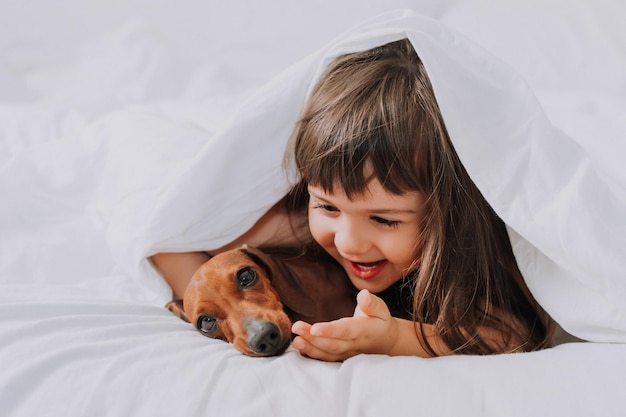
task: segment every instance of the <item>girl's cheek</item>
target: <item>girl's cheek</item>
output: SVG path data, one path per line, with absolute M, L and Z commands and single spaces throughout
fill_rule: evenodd
M 309 228 L 312 236 L 315 241 L 322 246 L 325 246 L 329 244 L 329 241 L 332 242 L 332 232 L 324 218 L 320 218 L 319 214 L 309 212 Z
M 314 215 L 310 215 L 309 218 L 309 226 L 310 232 L 314 240 L 321 244 L 320 239 L 320 228 L 318 220 L 317 222 Z

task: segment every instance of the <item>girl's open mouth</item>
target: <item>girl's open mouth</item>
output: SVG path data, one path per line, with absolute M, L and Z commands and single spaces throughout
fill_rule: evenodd
M 348 265 L 355 275 L 362 279 L 371 279 L 378 275 L 382 269 L 386 266 L 387 262 L 388 261 L 384 260 L 379 261 L 366 263 L 360 263 L 347 260 Z

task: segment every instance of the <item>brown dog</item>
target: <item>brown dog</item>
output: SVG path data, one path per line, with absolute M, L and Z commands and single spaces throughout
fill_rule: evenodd
M 329 259 L 322 261 L 303 256 L 277 252 L 270 254 L 245 245 L 243 247 L 218 254 L 201 266 L 192 278 L 184 294 L 183 300 L 175 300 L 167 304 L 167 308 L 180 318 L 193 324 L 202 335 L 231 342 L 240 352 L 250 356 L 270 356 L 283 354 L 291 342 L 291 322 L 297 320 L 304 320 L 308 322 L 328 321 L 354 314 L 356 291 L 349 281 L 342 268 Z

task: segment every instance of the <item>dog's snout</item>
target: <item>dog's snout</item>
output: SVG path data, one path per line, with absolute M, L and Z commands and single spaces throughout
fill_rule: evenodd
M 274 322 L 250 319 L 246 321 L 246 328 L 248 345 L 254 352 L 262 356 L 268 356 L 277 355 L 284 351 L 284 346 L 282 346 L 282 338 L 279 328 Z

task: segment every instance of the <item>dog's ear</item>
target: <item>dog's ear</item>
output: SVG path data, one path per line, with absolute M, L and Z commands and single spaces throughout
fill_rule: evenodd
M 272 269 L 273 276 L 272 281 L 272 285 L 280 295 L 282 301 L 286 306 L 303 319 L 309 321 L 319 316 L 318 307 L 314 297 L 307 290 L 303 285 L 301 278 L 281 260 L 272 258 Z
M 318 316 L 318 308 L 315 301 L 303 286 L 299 277 L 283 262 L 279 258 L 276 253 L 273 255 L 265 253 L 256 248 L 245 245 L 239 248 L 258 265 L 265 270 L 272 284 L 272 286 L 278 293 L 282 303 L 300 317 L 305 318 L 312 318 Z
M 177 299 L 169 302 L 165 307 L 175 315 L 181 319 L 187 322 L 190 322 L 186 315 L 184 311 L 183 304 L 183 300 L 179 299 Z

